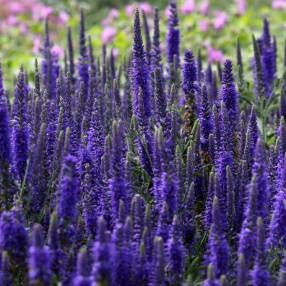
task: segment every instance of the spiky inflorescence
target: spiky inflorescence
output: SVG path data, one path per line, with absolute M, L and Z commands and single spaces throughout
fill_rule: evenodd
M 153 155 L 152 161 L 153 167 L 153 185 L 152 192 L 157 208 L 160 208 L 160 204 L 162 203 L 162 194 L 160 188 L 162 173 L 167 169 L 166 162 L 165 143 L 161 127 L 157 128 L 155 128 L 155 134 L 153 150 L 154 150 Z
M 138 251 L 139 250 L 140 242 L 142 237 L 144 225 L 144 212 L 145 204 L 144 199 L 138 194 L 133 197 L 131 204 L 131 207 L 130 212 L 133 225 L 133 234 L 132 232 L 133 238 L 133 247 L 134 251 Z
M 239 259 L 238 257 L 237 276 L 237 285 L 244 286 L 248 285 L 248 270 L 245 263 L 245 259 L 243 254 L 240 254 Z
M 72 35 L 71 29 L 72 28 L 68 27 L 67 40 L 68 58 L 68 65 L 69 69 L 68 69 L 72 79 L 73 84 L 75 81 L 75 77 L 74 79 L 75 73 L 74 55 L 74 50 L 73 46 Z
M 28 241 L 28 235 L 26 230 L 22 222 L 18 218 L 17 213 L 13 212 L 2 212 L 0 220 L 0 247 L 2 251 L 7 251 L 8 255 L 13 261 L 16 265 L 21 264 L 25 264 L 27 251 Z
M 235 192 L 234 194 L 235 182 L 233 176 L 233 175 L 229 166 L 228 165 L 226 169 L 227 189 L 227 223 L 229 232 L 233 232 L 232 231 L 234 227 L 235 213 Z
M 154 239 L 154 250 L 152 263 L 152 267 L 151 280 L 149 285 L 152 286 L 160 285 L 164 285 L 165 279 L 165 270 L 164 272 L 165 264 L 164 247 L 162 238 L 158 236 L 157 235 Z
M 168 206 L 166 202 L 164 202 L 161 207 L 158 220 L 158 224 L 156 234 L 162 238 L 165 244 L 168 240 L 170 231 L 170 219 Z
M 64 268 L 66 257 L 66 256 L 60 244 L 60 235 L 58 226 L 59 226 L 57 214 L 55 212 L 50 215 L 50 221 L 47 236 L 47 244 L 49 248 L 50 253 L 51 267 L 53 274 L 59 277 L 63 277 Z
M 247 162 L 250 168 L 251 168 L 255 154 L 255 150 L 257 142 L 259 136 L 259 132 L 257 124 L 256 112 L 254 106 L 252 106 L 251 111 L 248 122 L 246 139 L 245 146 L 245 151 L 244 149 L 245 154 L 243 155 L 245 155 L 244 159 L 248 161 Z
M 11 194 L 12 196 L 11 190 L 9 190 L 11 183 L 10 171 L 11 157 L 11 143 L 9 117 L 9 109 L 6 96 L 5 97 L 2 79 L 2 70 L 0 65 L 0 185 L 2 190 L 3 190 L 1 195 L 4 205 L 8 206 L 11 199 Z
M 73 286 L 91 286 L 92 284 L 92 280 L 90 276 L 89 269 L 89 260 L 87 252 L 88 251 L 84 248 L 82 248 L 78 254 L 77 261 L 77 268 L 76 275 L 73 280 Z
M 159 17 L 159 11 L 156 7 L 154 15 L 154 28 L 152 45 L 151 58 L 151 66 L 153 70 L 156 68 L 160 68 L 160 71 L 162 68 L 162 62 L 161 64 L 162 58 L 161 53 L 160 40 L 160 36 Z
M 142 120 L 147 121 L 151 114 L 151 90 L 150 81 L 149 76 L 150 78 L 149 72 L 147 66 L 145 54 L 141 32 L 140 21 L 140 15 L 138 10 L 136 10 L 134 22 L 134 34 L 133 57 L 133 78 L 132 80 L 133 88 L 132 88 L 134 96 L 133 109 L 135 114 L 138 119 L 142 118 Z M 141 88 L 142 93 L 142 97 L 143 105 L 141 109 L 139 101 L 140 101 L 139 94 Z
M 79 82 L 84 82 L 84 86 L 86 87 L 84 100 L 86 100 L 87 96 L 87 90 L 89 82 L 88 65 L 88 60 L 86 46 L 85 26 L 84 12 L 81 8 L 80 17 L 80 21 L 79 40 L 79 51 L 78 66 L 77 66 L 79 77 Z
M 178 65 L 179 63 L 180 51 L 180 40 L 179 21 L 177 11 L 177 5 L 175 0 L 171 0 L 169 4 L 169 10 L 168 27 L 167 40 L 166 44 L 167 48 L 167 63 L 169 64 L 173 64 Z M 174 61 L 175 59 L 177 62 L 176 64 Z
M 112 174 L 111 178 L 109 182 L 109 187 L 111 192 L 112 202 L 112 211 L 113 221 L 115 222 L 118 216 L 119 203 L 120 199 L 126 202 L 124 171 L 125 148 L 124 127 L 122 122 L 118 121 L 113 123 L 112 132 L 112 147 L 111 158 Z
M 244 71 L 242 55 L 241 50 L 241 46 L 239 38 L 237 41 L 236 52 L 236 56 L 238 68 L 238 82 L 239 90 L 241 90 L 243 86 L 244 80 Z
M 196 117 L 197 108 L 196 101 L 197 94 L 199 89 L 197 81 L 197 71 L 196 62 L 192 52 L 187 50 L 184 57 L 183 72 L 183 80 L 182 87 L 185 95 L 185 99 L 184 128 L 186 135 L 189 135 L 194 124 Z
M 154 105 L 156 120 L 164 129 L 168 129 L 167 120 L 167 100 L 166 95 L 164 89 L 163 78 L 161 70 L 158 66 L 154 72 L 155 74 L 154 79 L 155 77 L 154 90 Z
M 31 245 L 29 249 L 29 276 L 30 284 L 33 285 L 41 284 L 42 285 L 50 285 L 51 281 L 52 272 L 51 271 L 51 266 L 50 253 L 48 248 L 44 244 L 44 240 L 42 226 L 37 224 L 33 226 L 32 241 Z
M 247 268 L 253 260 L 255 254 L 256 236 L 256 231 L 257 209 L 257 202 L 256 177 L 253 177 L 251 182 L 248 188 L 249 196 L 245 210 L 244 219 L 240 233 L 239 238 L 238 255 L 244 254 L 246 266 Z
M 206 87 L 207 86 L 203 86 L 202 91 L 202 100 L 199 120 L 200 118 L 200 139 L 201 149 L 204 153 L 209 151 L 209 137 L 213 130 L 213 122 L 211 109 Z
M 261 53 L 256 39 L 253 35 L 252 41 L 253 40 L 254 57 L 253 62 L 254 83 L 254 90 L 256 97 L 257 101 L 260 98 L 264 98 L 266 97 L 266 93 L 265 82 L 264 82 L 262 66 L 261 61 Z
M 161 199 L 166 202 L 168 206 L 169 216 L 169 221 L 171 222 L 173 218 L 173 217 L 176 213 L 178 208 L 178 183 L 177 178 L 175 174 L 171 175 L 165 172 L 163 172 L 161 178 L 160 193 L 161 191 Z
M 229 247 L 224 234 L 221 222 L 221 218 L 223 214 L 220 211 L 219 201 L 217 197 L 214 197 L 213 204 L 212 214 L 212 218 L 213 222 L 211 226 L 209 238 L 209 255 L 208 260 L 213 266 L 215 275 L 218 279 L 222 275 L 227 273 L 229 264 Z
M 179 218 L 175 215 L 173 221 L 171 237 L 168 242 L 168 263 L 167 267 L 171 274 L 171 278 L 169 280 L 171 285 L 181 285 L 183 276 L 184 260 L 184 254 L 185 256 L 183 244 L 181 240 L 181 235 Z
M 51 48 L 52 50 L 52 44 L 50 38 L 49 32 L 48 19 L 46 19 L 45 24 L 45 36 L 43 48 L 42 72 L 42 76 L 44 84 L 47 90 L 48 96 L 49 98 L 53 98 L 53 100 L 56 96 L 56 80 L 59 75 L 59 66 L 57 60 L 57 59 L 53 54 Z
M 212 223 L 212 209 L 213 201 L 214 197 L 217 192 L 216 189 L 218 186 L 218 179 L 216 174 L 212 171 L 211 172 L 209 176 L 209 181 L 208 188 L 207 199 L 205 203 L 204 218 L 204 226 L 205 230 L 209 230 Z
M 234 131 L 228 116 L 229 115 L 223 102 L 221 102 L 221 106 L 219 122 L 220 129 L 221 133 L 220 140 L 219 153 L 217 159 L 217 172 L 219 180 L 220 188 L 220 194 L 218 197 L 220 201 L 221 210 L 224 214 L 226 212 L 227 204 L 227 182 L 226 171 L 228 166 L 233 170 L 234 159 L 233 138 Z M 223 219 L 222 223 L 226 226 L 226 221 Z
M 98 217 L 98 232 L 96 240 L 94 244 L 94 260 L 92 272 L 92 275 L 95 281 L 101 285 L 111 285 L 112 281 L 112 267 L 113 263 L 111 259 L 111 244 L 107 237 L 106 230 L 106 223 L 103 217 Z
M 27 116 L 26 103 L 27 99 L 27 95 L 25 79 L 23 68 L 21 68 L 17 78 L 17 81 L 14 93 L 13 114 L 12 137 L 13 143 L 12 148 L 13 146 L 13 159 L 14 171 L 17 178 L 21 181 L 23 180 L 26 168 L 27 161 L 28 155 L 28 135 Z
M 48 174 L 47 167 L 47 156 L 45 146 L 46 148 L 46 125 L 47 124 L 43 123 L 40 130 L 35 147 L 34 148 L 33 153 L 28 170 L 27 180 L 29 184 L 29 188 L 31 191 L 30 205 L 30 209 L 33 214 L 37 214 L 40 212 L 44 205 L 45 200 L 47 196 L 47 180 Z
M 217 286 L 221 285 L 219 283 L 215 277 L 213 266 L 214 265 L 210 264 L 208 265 L 207 274 L 207 278 L 203 283 L 202 285 L 205 286 Z
M 232 64 L 230 60 L 226 60 L 224 64 L 222 83 L 221 92 L 221 98 L 225 105 L 228 114 L 228 118 L 233 129 L 234 130 L 236 130 L 236 125 L 238 121 L 238 115 L 239 109 L 238 105 L 239 101 L 238 95 L 236 90 L 233 75 L 232 68 Z
M 282 82 L 281 92 L 280 103 L 280 116 L 284 116 L 282 117 L 286 118 L 286 71 L 284 71 Z
M 100 166 L 103 154 L 104 154 L 104 149 L 105 131 L 103 126 L 103 122 L 104 123 L 100 114 L 99 104 L 98 100 L 95 100 L 93 104 L 93 110 L 91 114 L 91 118 L 89 126 L 88 137 L 87 148 L 90 153 L 91 153 L 93 162 L 94 162 L 95 168 L 96 181 L 100 181 L 101 177 L 101 171 Z
M 143 21 L 143 25 L 145 37 L 146 55 L 148 65 L 150 66 L 151 62 L 151 51 L 152 45 L 151 41 L 150 30 L 146 14 L 143 9 L 142 13 Z
M 64 159 L 63 166 L 61 172 L 61 176 L 60 183 L 58 189 L 58 215 L 60 219 L 60 224 L 59 222 L 61 244 L 67 246 L 72 243 L 75 235 L 75 231 L 77 214 L 77 201 L 79 189 L 77 176 L 76 171 L 76 158 L 68 154 Z
M 266 162 L 266 156 L 263 144 L 260 139 L 257 142 L 253 167 L 252 173 L 256 178 L 257 201 L 257 215 L 261 217 L 266 224 L 268 220 L 269 208 L 269 200 L 270 196 L 268 182 L 268 176 Z
M 269 278 L 270 280 L 269 274 L 268 267 L 266 259 L 265 242 L 265 236 L 264 223 L 262 218 L 258 216 L 257 223 L 257 241 L 255 262 L 254 269 L 252 273 L 252 277 L 253 285 L 256 286 L 265 286 L 269 285 Z
M 132 263 L 129 259 L 127 248 L 128 247 L 126 243 L 124 229 L 124 225 L 120 223 L 117 223 L 114 229 L 113 236 L 113 240 L 116 246 L 116 250 L 114 254 L 114 282 L 119 286 L 127 286 L 131 285 L 132 276 L 131 271 L 131 263 Z
M 281 223 L 286 219 L 286 200 L 285 189 L 286 175 L 285 177 L 286 162 L 285 157 L 279 165 L 277 184 L 277 192 L 274 198 L 274 203 L 273 210 L 269 227 L 269 235 L 267 239 L 267 248 L 275 248 L 281 246 L 285 247 L 286 243 L 285 237 L 286 231 L 285 224 Z
M 276 43 L 275 38 L 273 42 L 271 41 L 271 37 L 268 20 L 265 17 L 264 21 L 263 30 L 263 34 L 260 40 L 261 62 L 262 68 L 263 78 L 265 85 L 265 89 L 266 95 L 268 98 L 272 96 L 273 92 L 273 84 L 276 77 L 276 56 L 277 58 L 276 51 Z

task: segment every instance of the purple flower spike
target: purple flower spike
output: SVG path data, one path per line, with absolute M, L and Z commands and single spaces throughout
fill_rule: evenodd
M 282 223 L 286 217 L 286 197 L 284 189 L 285 183 L 285 170 L 286 168 L 285 163 L 286 161 L 284 156 L 284 160 L 279 164 L 281 174 L 279 176 L 277 184 L 278 190 L 274 198 L 274 205 L 270 223 L 269 228 L 269 235 L 267 239 L 267 248 L 275 248 L 280 246 L 285 247 L 286 243 L 285 235 L 286 233 L 286 226 Z M 282 164 L 283 161 L 283 166 Z
M 221 221 L 221 214 L 219 205 L 219 201 L 217 197 L 214 197 L 212 214 L 213 220 L 210 231 L 209 242 L 209 249 L 210 253 L 208 258 L 210 263 L 213 265 L 214 274 L 218 279 L 222 275 L 227 273 L 228 269 L 229 259 L 229 247 L 224 235 L 222 228 Z
M 2 78 L 2 70 L 0 64 L 0 162 L 1 168 L 0 166 L 1 187 L 3 190 L 2 202 L 7 208 L 11 200 L 9 192 L 11 177 L 10 167 L 11 161 L 11 133 L 9 121 L 10 121 L 9 110 L 7 99 L 4 93 Z
M 162 69 L 162 65 L 161 62 L 162 60 L 160 42 L 160 36 L 159 17 L 159 11 L 156 7 L 154 17 L 154 31 L 152 44 L 151 59 L 151 63 L 152 69 L 158 68 Z
M 12 132 L 14 163 L 14 169 L 17 178 L 21 181 L 23 180 L 26 169 L 26 167 L 28 156 L 28 137 L 27 114 L 26 106 L 27 96 L 26 85 L 25 81 L 25 77 L 23 68 L 21 68 L 17 78 L 17 83 L 14 92 L 13 115 L 13 134 Z
M 270 198 L 268 182 L 268 176 L 266 162 L 266 156 L 263 144 L 260 139 L 257 142 L 254 161 L 252 174 L 256 177 L 257 202 L 257 215 L 261 217 L 262 218 L 264 222 L 266 222 L 268 218 L 269 208 L 269 198 Z
M 209 264 L 207 271 L 207 279 L 203 282 L 203 286 L 219 286 L 219 282 L 216 280 L 212 264 Z
M 212 113 L 210 108 L 210 104 L 207 92 L 206 86 L 203 86 L 202 91 L 202 100 L 200 114 L 200 138 L 201 150 L 205 152 L 208 152 L 209 148 L 209 137 L 212 132 L 213 128 L 213 124 Z
M 32 239 L 32 243 L 29 249 L 29 276 L 30 284 L 33 285 L 39 283 L 46 286 L 50 285 L 52 273 L 51 272 L 51 266 L 50 253 L 48 248 L 44 246 L 44 242 L 43 233 L 41 225 L 36 224 L 33 228 Z
M 243 254 L 240 254 L 238 261 L 237 279 L 237 285 L 241 286 L 245 286 L 248 285 L 248 271 L 245 263 L 245 259 Z
M 89 269 L 90 268 L 88 264 L 88 257 L 86 249 L 82 248 L 78 254 L 77 261 L 77 272 L 72 285 L 75 286 L 90 286 L 92 285 L 92 281 L 90 276 Z
M 87 88 L 89 83 L 88 64 L 88 59 L 86 45 L 85 26 L 84 12 L 81 8 L 80 17 L 80 21 L 79 40 L 79 53 L 78 66 L 79 82 L 84 82 L 84 86 L 86 87 L 85 93 L 86 92 L 84 101 L 87 97 Z
M 59 225 L 61 245 L 68 248 L 74 241 L 75 237 L 75 233 L 77 214 L 77 200 L 79 191 L 78 187 L 78 183 L 76 171 L 76 158 L 70 155 L 67 155 L 64 160 L 61 172 L 62 176 L 60 182 L 58 190 L 58 197 L 59 195 L 58 203 L 58 207 Z
M 134 102 L 133 108 L 135 114 L 137 118 L 146 118 L 143 120 L 147 120 L 151 114 L 151 95 L 150 76 L 148 71 L 147 66 L 141 31 L 139 10 L 136 10 L 134 22 L 134 34 L 133 57 L 133 77 L 132 84 L 133 82 Z M 141 111 L 139 105 L 140 98 L 138 97 L 140 89 L 142 90 L 142 95 L 143 107 Z
M 94 261 L 92 273 L 94 280 L 100 285 L 112 285 L 112 271 L 111 248 L 111 244 L 108 238 L 106 231 L 106 223 L 103 217 L 99 217 L 98 220 L 98 227 L 97 225 L 98 232 L 96 241 L 94 245 Z
M 164 248 L 163 243 L 163 239 L 160 237 L 156 236 L 154 240 L 154 251 L 153 256 L 152 267 L 151 280 L 149 285 L 151 286 L 164 285 L 165 277 L 165 270 L 164 272 L 165 265 Z
M 235 86 L 232 69 L 232 63 L 230 60 L 226 60 L 224 64 L 224 68 L 222 78 L 222 82 L 221 97 L 225 105 L 226 109 L 228 113 L 228 117 L 231 125 L 234 130 L 236 129 L 236 125 L 238 120 L 238 113 L 239 109 L 238 104 L 239 100 L 237 92 Z
M 268 266 L 265 257 L 266 257 L 265 246 L 265 238 L 264 223 L 261 217 L 258 217 L 257 222 L 257 246 L 254 269 L 252 273 L 252 275 L 253 285 L 256 286 L 265 285 L 265 286 L 269 285 L 269 279 L 270 279 L 268 270 Z
M 13 212 L 3 212 L 0 219 L 0 247 L 2 250 L 7 252 L 12 261 L 18 265 L 25 265 L 26 261 L 27 250 L 28 242 L 28 237 L 27 232 L 21 220 L 20 221 L 16 212 L 12 211 Z
M 245 258 L 245 263 L 248 268 L 255 254 L 256 236 L 257 204 L 256 177 L 252 177 L 252 181 L 248 187 L 249 196 L 245 210 L 244 219 L 240 233 L 239 238 L 239 242 L 238 253 L 239 255 L 243 254 Z
M 196 104 L 196 99 L 199 89 L 197 81 L 197 71 L 196 62 L 194 57 L 192 51 L 186 51 L 185 54 L 184 58 L 183 71 L 183 81 L 182 86 L 185 96 L 185 114 L 184 116 L 185 126 L 184 128 L 187 135 L 190 133 L 196 118 L 197 107 Z
M 181 285 L 183 276 L 184 260 L 184 249 L 181 237 L 180 225 L 178 217 L 175 214 L 173 221 L 171 237 L 169 240 L 168 245 L 168 258 L 169 263 L 168 263 L 167 267 L 170 272 L 171 276 L 169 280 L 171 285 Z
M 112 149 L 111 156 L 112 176 L 109 183 L 109 187 L 111 191 L 112 203 L 112 209 L 113 221 L 115 222 L 118 216 L 119 205 L 119 201 L 122 200 L 126 202 L 125 184 L 124 175 L 125 146 L 124 129 L 123 123 L 120 121 L 113 123 L 112 130 Z
M 180 40 L 179 21 L 177 11 L 177 5 L 175 0 L 171 0 L 169 4 L 169 14 L 168 23 L 167 44 L 167 60 L 168 64 L 173 64 L 178 65 L 179 63 L 180 51 Z M 178 62 L 174 64 L 174 62 L 175 57 Z

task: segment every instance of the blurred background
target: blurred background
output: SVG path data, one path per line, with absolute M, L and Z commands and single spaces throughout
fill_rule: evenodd
M 77 43 L 77 39 L 80 7 L 84 9 L 86 18 L 86 29 L 92 40 L 96 54 L 100 54 L 101 44 L 106 44 L 108 49 L 113 49 L 113 53 L 118 57 L 124 57 L 132 45 L 132 18 L 136 7 L 145 12 L 152 34 L 152 20 L 154 4 L 160 9 L 162 39 L 162 51 L 164 48 L 166 27 L 168 13 L 166 0 L 142 2 L 123 0 L 35 0 L 0 0 L 0 59 L 4 72 L 4 79 L 8 85 L 13 80 L 13 76 L 22 63 L 28 72 L 32 72 L 35 57 L 39 58 L 41 54 L 44 25 L 44 19 L 49 18 L 51 37 L 54 44 L 53 52 L 63 59 L 66 45 L 66 31 L 68 26 L 72 27 L 74 43 Z M 201 48 L 202 56 L 212 63 L 222 61 L 227 57 L 235 56 L 234 51 L 238 37 L 240 39 L 245 59 L 251 59 L 251 34 L 261 34 L 263 16 L 267 17 L 271 25 L 271 30 L 274 35 L 285 33 L 286 27 L 286 0 L 186 0 L 178 1 L 182 44 L 182 50 L 189 48 L 196 52 Z M 278 49 L 283 49 L 283 37 L 279 37 Z

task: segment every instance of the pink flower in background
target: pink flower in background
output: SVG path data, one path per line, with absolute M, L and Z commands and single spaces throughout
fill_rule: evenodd
M 246 0 L 236 0 L 236 4 L 237 10 L 239 15 L 244 15 L 246 11 Z
M 51 50 L 52 54 L 56 57 L 58 58 L 62 58 L 64 56 L 64 52 L 63 48 L 59 47 L 61 46 L 55 45 L 54 45 Z
M 139 9 L 145 12 L 146 15 L 147 13 L 147 15 L 152 13 L 153 9 L 151 5 L 150 4 L 146 2 L 143 2 L 139 4 Z
M 168 18 L 169 18 L 171 14 L 170 11 L 169 6 L 167 7 L 166 8 L 164 12 L 165 17 Z
M 22 34 L 26 34 L 28 31 L 28 29 L 26 25 L 27 24 L 21 23 L 19 25 L 19 30 L 20 30 Z
M 0 10 L 0 15 L 1 21 L 0 26 L 0 30 L 6 29 L 10 27 L 15 27 L 24 34 L 27 34 L 31 25 L 31 19 L 37 22 L 46 18 L 50 15 L 50 21 L 52 25 L 65 25 L 69 18 L 69 15 L 64 11 L 57 13 L 53 13 L 55 12 L 53 8 L 49 6 L 43 4 L 41 0 L 9 0 L 11 1 L 4 0 L 0 0 L 1 9 Z
M 110 26 L 111 25 L 113 20 L 111 18 L 107 17 L 106 18 L 102 20 L 101 24 L 104 26 Z
M 226 24 L 228 20 L 228 17 L 226 13 L 222 11 L 216 11 L 215 14 L 215 18 L 213 24 L 213 26 L 215 30 L 219 30 L 223 28 Z
M 134 9 L 134 5 L 127 5 L 125 8 L 125 12 L 128 17 L 132 17 L 134 13 L 135 7 Z
M 222 51 L 214 48 L 209 44 L 207 44 L 207 48 L 208 60 L 209 63 L 219 62 L 223 62 L 224 60 L 224 55 Z
M 185 0 L 184 4 L 182 5 L 181 10 L 182 14 L 186 15 L 191 13 L 194 12 L 195 8 L 195 4 L 194 0 Z
M 11 13 L 16 14 L 22 13 L 26 11 L 26 7 L 23 4 L 23 3 L 16 1 L 15 1 L 5 4 L 8 5 L 9 9 Z
M 102 40 L 103 43 L 106 44 L 111 43 L 113 40 L 116 34 L 116 30 L 112 27 L 105 27 L 103 31 L 101 36 Z
M 45 19 L 54 12 L 53 8 L 51 7 L 46 6 L 42 6 L 42 7 L 38 12 L 40 16 L 41 19 Z
M 208 30 L 209 26 L 209 21 L 207 20 L 200 20 L 198 26 L 199 24 L 199 28 L 201 32 L 206 32 Z
M 209 0 L 203 0 L 199 6 L 199 10 L 201 14 L 206 16 L 208 14 L 209 10 Z
M 67 12 L 63 11 L 62 10 L 59 14 L 59 23 L 62 24 L 66 24 L 68 22 L 69 18 L 69 16 Z
M 286 9 L 286 0 L 275 0 L 273 1 L 272 2 L 272 8 L 277 10 L 282 9 Z
M 41 47 L 41 38 L 38 36 L 36 36 L 33 41 L 33 53 L 35 54 L 39 54 Z
M 116 58 L 119 56 L 119 50 L 116 48 L 112 48 L 112 53 L 115 59 Z
M 6 20 L 6 24 L 9 26 L 14 26 L 18 24 L 18 20 L 16 16 L 13 15 L 9 16 Z
M 119 11 L 116 9 L 111 9 L 109 13 L 105 19 L 104 18 L 102 22 L 101 22 L 103 26 L 110 26 L 115 19 L 118 18 L 119 14 Z
M 112 8 L 114 9 L 111 9 L 108 15 L 108 17 L 112 18 L 110 19 L 114 19 L 118 18 L 119 14 L 119 13 L 118 9 Z

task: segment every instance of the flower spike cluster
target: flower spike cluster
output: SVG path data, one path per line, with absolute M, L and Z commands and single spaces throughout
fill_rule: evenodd
M 160 30 L 159 10 L 155 9 L 154 18 L 150 20 L 148 12 L 135 11 L 133 49 L 127 50 L 124 63 L 116 57 L 112 45 L 103 44 L 101 54 L 95 50 L 85 27 L 84 14 L 81 9 L 77 53 L 71 29 L 67 29 L 67 53 L 63 60 L 53 53 L 52 35 L 46 20 L 41 69 L 35 60 L 34 80 L 28 81 L 26 68 L 20 67 L 14 86 L 14 96 L 11 104 L 3 83 L 7 73 L 0 68 L 0 285 L 62 286 L 160 286 L 203 285 L 208 286 L 245 285 L 285 285 L 286 275 L 286 215 L 286 72 L 281 76 L 277 59 L 280 51 L 279 40 L 271 35 L 269 22 L 264 19 L 262 36 L 253 39 L 254 57 L 250 62 L 254 78 L 249 74 L 241 44 L 237 44 L 237 67 L 228 59 L 216 68 L 203 62 L 203 46 L 197 55 L 189 49 L 185 51 L 184 58 L 180 60 L 180 39 L 179 16 L 176 1 L 170 0 L 165 52 L 161 47 L 163 40 Z

